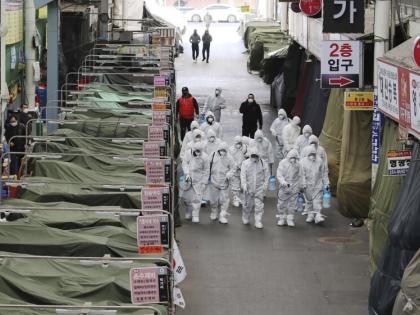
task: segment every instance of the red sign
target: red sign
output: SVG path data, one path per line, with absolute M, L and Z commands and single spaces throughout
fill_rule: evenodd
M 415 63 L 419 68 L 420 66 L 420 36 L 419 36 L 414 40 L 413 55 L 413 59 Z
M 321 10 L 321 0 L 300 0 L 299 5 L 299 6 L 301 10 L 305 15 L 312 16 L 317 15 Z
M 399 124 L 403 127 L 408 127 L 411 125 L 410 102 L 410 86 L 409 71 L 404 68 L 398 67 L 398 86 L 399 92 L 398 90 L 399 98 Z
M 334 86 L 338 86 L 343 87 L 348 85 L 356 81 L 350 79 L 346 77 L 340 76 L 341 77 L 334 78 L 330 78 L 329 81 L 329 85 Z

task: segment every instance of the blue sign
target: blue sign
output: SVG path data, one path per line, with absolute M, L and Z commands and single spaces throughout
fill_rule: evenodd
M 380 135 L 382 120 L 381 114 L 378 109 L 378 98 L 377 93 L 375 93 L 374 98 L 374 103 L 373 108 L 374 106 L 372 125 L 372 164 L 379 164 L 380 144 Z

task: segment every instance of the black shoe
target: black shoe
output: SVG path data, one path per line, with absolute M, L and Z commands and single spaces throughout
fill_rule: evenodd
M 206 60 L 204 59 L 203 57 L 202 61 Z
M 206 59 L 206 63 L 209 63 L 208 59 L 207 61 Z

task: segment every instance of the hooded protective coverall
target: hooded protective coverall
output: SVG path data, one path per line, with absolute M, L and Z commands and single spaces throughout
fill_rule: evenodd
M 199 129 L 200 126 L 198 122 L 194 120 L 194 121 L 191 122 L 190 128 L 191 130 L 186 133 L 183 140 L 182 144 L 182 148 L 183 147 L 189 143 L 189 142 L 193 140 L 193 132 L 195 129 Z
M 323 188 L 329 187 L 328 169 L 326 169 L 324 164 L 320 157 L 317 156 L 316 149 L 310 146 L 309 145 L 308 155 L 301 160 L 305 184 L 305 193 L 307 217 L 306 222 L 312 222 L 319 223 L 324 221 L 324 218 L 321 213 L 322 207 Z
M 328 173 L 328 161 L 326 152 L 324 148 L 320 145 L 319 144 L 319 140 L 317 136 L 313 135 L 312 134 L 309 138 L 309 145 L 304 148 L 303 149 L 301 153 L 301 158 L 308 156 L 308 155 L 311 150 L 311 148 L 315 148 L 316 150 L 317 157 L 318 157 L 323 161 L 325 169 L 326 169 Z
M 263 133 L 260 129 L 255 132 L 254 140 L 253 138 L 250 142 L 250 147 L 255 147 L 257 150 L 261 159 L 265 161 L 267 165 L 270 165 L 274 163 L 274 156 L 271 142 L 265 137 Z
M 288 153 L 285 159 L 284 159 L 279 163 L 277 171 L 277 179 L 279 183 L 278 201 L 277 206 L 278 219 L 277 224 L 280 226 L 285 225 L 287 220 L 287 225 L 294 226 L 294 213 L 297 209 L 297 197 L 299 192 L 304 186 L 303 170 L 299 162 L 299 157 L 298 153 L 295 149 L 291 149 Z
M 196 130 L 192 131 L 191 141 L 181 147 L 181 150 L 180 155 L 181 159 L 185 159 L 184 158 L 187 153 L 192 153 L 192 147 L 195 143 L 204 142 L 205 140 L 205 136 L 203 132 L 199 129 L 194 129 Z
M 299 126 L 300 122 L 300 118 L 297 116 L 295 116 L 290 123 L 285 126 L 283 130 L 283 154 L 287 156 L 287 152 L 291 150 L 294 146 L 297 139 L 300 133 L 301 129 Z
M 204 104 L 204 112 L 206 112 L 210 111 L 214 114 L 216 122 L 220 122 L 221 114 L 221 110 L 227 107 L 225 105 L 225 100 L 221 95 L 222 91 L 223 90 L 219 87 L 215 89 L 215 95 L 209 95 L 206 100 Z
M 222 130 L 222 126 L 216 120 L 215 122 L 215 117 L 213 113 L 211 111 L 207 111 L 205 115 L 205 120 L 206 120 L 200 127 L 200 128 L 203 132 L 207 134 L 210 129 L 214 130 L 215 133 L 217 138 L 222 139 L 223 134 Z
M 217 138 L 216 134 L 213 129 L 209 129 L 206 135 L 207 140 L 205 144 L 205 148 L 204 149 L 207 155 L 210 156 L 215 152 L 217 151 L 218 147 L 222 141 L 221 140 Z
M 302 130 L 302 135 L 299 135 L 297 139 L 295 145 L 295 149 L 299 152 L 297 153 L 301 154 L 304 148 L 308 145 L 309 145 L 309 138 L 312 134 L 312 129 L 310 125 L 305 125 Z
M 278 112 L 278 118 L 275 119 L 272 124 L 270 128 L 270 130 L 272 134 L 276 139 L 276 157 L 280 160 L 284 158 L 283 153 L 283 140 L 282 136 L 283 132 L 283 128 L 289 123 L 289 118 L 288 120 L 287 115 L 284 109 L 280 109 Z
M 245 155 L 247 151 L 247 146 L 244 144 L 241 136 L 235 136 L 234 140 L 234 144 L 229 148 L 229 152 L 233 159 L 234 165 L 234 172 L 232 177 L 230 180 L 230 187 L 232 192 L 233 198 L 233 205 L 238 208 L 241 203 L 242 205 L 241 184 L 240 179 L 241 167 L 242 163 L 245 159 Z
M 183 193 L 183 199 L 186 205 L 186 219 L 192 218 L 194 223 L 199 223 L 199 214 L 203 195 L 209 176 L 209 161 L 208 156 L 203 151 L 203 143 L 195 143 L 192 147 L 192 154 L 186 154 L 182 162 L 182 166 L 186 182 L 185 189 Z
M 244 161 L 241 168 L 241 183 L 244 194 L 244 202 L 242 212 L 242 218 L 243 224 L 249 224 L 249 220 L 253 209 L 255 209 L 254 219 L 255 217 L 255 226 L 258 228 L 262 228 L 262 218 L 264 211 L 264 199 L 267 188 L 269 172 L 267 165 L 259 156 L 258 150 L 252 146 L 249 150 L 250 158 Z
M 232 158 L 228 153 L 228 146 L 224 141 L 219 144 L 218 150 L 211 156 L 209 156 L 210 164 L 210 178 L 208 186 L 208 194 L 211 211 L 211 220 L 216 220 L 220 213 L 219 221 L 222 223 L 227 223 L 227 218 L 228 214 L 227 211 L 229 204 L 229 182 L 233 175 L 235 166 Z

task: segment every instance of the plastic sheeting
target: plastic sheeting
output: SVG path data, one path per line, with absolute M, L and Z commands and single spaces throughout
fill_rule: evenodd
M 341 149 L 341 157 L 339 177 L 337 187 L 337 195 L 339 203 L 339 208 L 340 213 L 347 217 L 356 218 L 364 218 L 368 217 L 371 188 L 371 129 L 372 113 L 361 111 L 345 111 L 344 116 L 343 133 Z
M 410 262 L 405 271 L 401 283 L 401 289 L 397 296 L 393 309 L 392 315 L 420 315 L 420 250 L 418 250 L 416 254 Z
M 282 101 L 285 88 L 284 80 L 284 76 L 283 71 L 276 76 L 271 85 L 270 101 L 270 105 L 278 109 L 282 108 Z
M 330 186 L 332 193 L 336 194 L 338 178 L 340 169 L 341 151 L 342 135 L 344 119 L 344 110 L 342 105 L 344 101 L 344 90 L 340 89 L 332 89 L 330 95 L 328 102 L 326 114 L 322 131 L 320 135 L 320 143 L 326 151 L 328 159 Z
M 384 124 L 380 157 L 380 161 L 378 169 L 376 181 L 372 192 L 369 215 L 370 221 L 370 253 L 372 270 L 375 271 L 381 257 L 388 238 L 388 231 L 387 231 L 389 220 L 400 192 L 400 189 L 405 177 L 401 176 L 387 176 L 387 164 L 386 154 L 388 150 L 397 150 L 401 148 L 401 144 L 399 140 L 399 126 L 390 119 L 386 119 Z
M 391 314 L 396 297 L 400 289 L 400 282 L 406 267 L 417 251 L 420 247 L 420 196 L 419 192 L 420 178 L 420 146 L 417 141 L 413 150 L 411 164 L 403 184 L 397 201 L 393 210 L 388 229 L 389 236 L 389 240 L 385 248 L 384 253 L 377 270 L 372 277 L 369 299 L 369 314 L 372 315 L 376 314 L 385 315 Z

